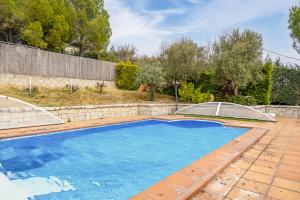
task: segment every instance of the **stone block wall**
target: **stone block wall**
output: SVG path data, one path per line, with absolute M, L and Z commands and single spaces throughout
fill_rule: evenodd
M 276 117 L 294 118 L 300 118 L 300 106 L 293 106 L 275 105 L 260 105 L 252 107 L 264 113 L 275 113 Z
M 158 116 L 167 115 L 175 112 L 176 108 L 176 105 L 174 104 L 143 104 L 139 105 L 139 115 L 154 116 Z M 180 109 L 188 105 L 186 104 L 180 104 L 178 107 L 178 109 Z
M 59 120 L 42 111 L 35 109 L 31 107 L 24 107 L 22 108 L 0 108 L 0 129 L 6 129 L 15 128 L 26 127 L 44 125 L 57 124 L 61 123 Z
M 137 103 L 135 104 L 121 104 L 107 105 L 85 106 L 59 107 L 54 107 L 46 108 L 46 110 L 52 113 L 65 121 L 80 121 L 96 119 L 109 118 L 131 116 L 144 115 L 153 117 L 158 116 L 167 115 L 175 112 L 175 104 L 153 104 Z M 295 118 L 300 117 L 300 107 L 294 106 L 280 106 L 278 109 L 278 106 L 255 106 L 254 108 L 259 110 L 265 113 L 270 111 L 276 114 L 276 117 L 291 117 Z M 178 109 L 191 105 L 189 104 L 179 104 Z M 297 112 L 295 112 L 299 110 L 299 116 Z
M 135 103 L 137 104 L 121 104 L 107 105 L 85 106 L 59 107 L 50 107 L 45 109 L 50 112 L 62 119 L 66 122 L 69 121 L 80 121 L 96 119 L 109 118 L 121 117 L 132 116 L 142 115 L 151 116 L 156 116 L 167 115 L 175 112 L 175 104 L 141 104 Z M 180 104 L 179 108 L 183 107 L 188 105 L 184 104 Z
M 100 80 L 98 81 L 94 80 L 74 79 L 67 78 L 51 77 L 33 76 L 20 74 L 0 73 L 0 84 L 7 84 L 14 85 L 22 87 L 28 87 L 30 83 L 30 77 L 32 86 L 42 87 L 55 88 L 65 87 L 68 84 L 72 84 L 80 86 L 81 88 L 86 87 L 95 87 L 97 82 L 103 82 Z M 114 86 L 114 82 L 110 81 L 105 81 L 105 85 L 109 87 L 113 87 Z
M 122 104 L 106 105 L 84 106 L 60 107 L 51 107 L 43 108 L 47 111 L 53 114 L 61 119 L 66 122 L 71 121 L 80 121 L 97 119 L 108 118 L 114 118 L 121 117 L 142 115 L 155 117 L 156 116 L 168 115 L 175 112 L 175 104 L 154 104 L 136 103 L 134 104 Z M 0 129 L 16 128 L 21 127 L 33 126 L 51 124 L 56 124 L 58 123 L 57 119 L 49 117 L 50 116 L 45 113 L 30 107 L 25 107 L 21 108 L 0 108 Z M 300 106 L 271 106 L 255 106 L 254 108 L 259 110 L 265 113 L 271 112 L 276 114 L 276 117 L 283 117 L 300 118 Z M 191 104 L 179 104 L 179 109 L 180 109 Z
M 96 119 L 109 118 L 121 117 L 128 116 L 137 116 L 138 114 L 138 104 L 118 104 L 114 105 L 106 105 L 86 106 L 82 106 L 60 107 L 54 107 L 44 108 L 48 111 L 52 113 L 60 118 L 66 122 L 71 121 L 80 121 Z

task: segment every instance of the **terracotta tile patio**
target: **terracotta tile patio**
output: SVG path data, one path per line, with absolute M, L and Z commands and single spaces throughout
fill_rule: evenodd
M 193 200 L 208 199 L 228 199 L 233 200 L 237 199 L 242 200 L 259 199 L 296 200 L 300 200 L 300 121 L 295 119 L 279 119 L 275 125 L 271 126 L 262 124 L 262 126 L 270 129 L 259 141 L 240 156 L 237 160 L 232 163 L 220 174 L 211 181 L 197 194 L 190 198 Z

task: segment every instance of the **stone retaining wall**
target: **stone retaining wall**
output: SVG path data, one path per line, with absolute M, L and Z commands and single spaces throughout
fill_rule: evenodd
M 300 118 L 300 106 L 293 106 L 275 105 L 257 105 L 259 106 L 254 106 L 252 107 L 262 112 L 267 113 L 273 113 L 277 116 L 275 117 L 295 118 Z
M 7 129 L 25 127 L 37 126 L 46 125 L 57 124 L 62 123 L 62 122 L 52 116 L 49 116 L 49 114 L 31 107 L 25 107 L 21 108 L 0 108 L 0 129 Z
M 167 115 L 175 112 L 175 104 L 151 104 L 137 103 L 135 104 L 123 104 L 107 105 L 85 106 L 59 107 L 48 107 L 44 109 L 55 115 L 60 118 L 66 122 L 71 121 L 80 121 L 96 119 L 109 118 L 114 118 L 121 117 L 142 115 L 149 116 L 156 116 Z M 45 115 L 45 113 L 38 111 L 29 107 L 23 108 L 0 108 L 0 129 L 11 128 L 49 124 L 52 124 L 51 120 L 53 120 L 53 124 L 58 122 L 55 119 L 49 119 L 49 116 Z M 275 113 L 277 117 L 296 118 L 300 118 L 300 106 L 273 106 L 254 106 L 254 108 L 259 110 L 265 113 Z M 179 104 L 179 109 L 180 109 L 190 104 Z
M 0 73 L 0 84 L 8 84 L 15 85 L 23 87 L 28 87 L 30 83 L 30 77 L 32 86 L 44 87 L 53 88 L 65 87 L 68 84 L 72 84 L 80 86 L 81 88 L 86 87 L 95 87 L 97 82 L 102 82 L 99 80 L 100 81 L 92 80 L 76 79 L 64 78 L 52 77 L 32 76 L 28 75 L 18 74 Z M 109 81 L 105 81 L 105 85 L 110 87 L 114 87 L 114 82 Z
M 81 121 L 94 119 L 109 118 L 113 118 L 118 117 L 143 115 L 150 116 L 158 116 L 167 115 L 175 112 L 175 104 L 123 104 L 107 105 L 85 106 L 59 107 L 50 107 L 45 109 L 52 113 L 65 121 Z M 254 106 L 253 108 L 257 109 L 265 113 L 271 112 L 276 114 L 276 117 L 299 118 L 300 116 L 300 107 L 294 106 L 275 106 Z M 179 104 L 179 109 L 180 109 L 191 104 Z
M 45 109 L 50 112 L 62 119 L 66 122 L 69 121 L 80 121 L 96 119 L 107 118 L 111 118 L 129 116 L 145 115 L 150 116 L 158 116 L 172 114 L 175 110 L 175 104 L 116 104 L 114 105 L 107 105 L 85 106 L 59 107 L 50 107 Z M 188 105 L 186 104 L 180 104 L 178 108 L 181 108 Z

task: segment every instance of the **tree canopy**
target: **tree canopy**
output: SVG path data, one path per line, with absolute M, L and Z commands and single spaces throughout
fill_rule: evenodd
M 172 43 L 166 43 L 162 45 L 161 60 L 162 66 L 168 80 L 172 81 L 176 80 L 177 81 L 194 79 L 199 75 L 202 68 L 204 68 L 205 60 L 205 51 L 203 47 L 199 47 L 192 39 L 182 38 Z
M 106 49 L 109 43 L 109 39 L 111 35 L 111 30 L 110 25 L 108 20 L 109 16 L 107 12 L 104 8 L 104 4 L 103 0 L 70 0 L 76 10 L 76 14 L 74 22 L 73 37 L 72 44 L 77 47 L 78 47 L 79 51 L 79 55 L 83 56 L 86 51 L 91 51 L 99 54 Z
M 279 104 L 296 105 L 300 105 L 300 66 L 295 65 L 297 66 L 286 65 L 282 64 L 279 60 L 275 62 L 273 76 L 273 83 L 272 102 L 275 103 Z
M 0 0 L 0 40 L 11 42 L 22 43 L 56 52 L 60 52 L 64 51 L 66 47 L 73 47 L 77 53 L 77 54 L 82 56 L 92 52 L 97 55 L 106 50 L 109 43 L 109 39 L 111 35 L 111 30 L 108 18 L 109 18 L 108 14 L 103 5 L 103 0 Z
M 21 0 L 0 0 L 0 40 L 10 42 L 16 42 L 20 39 L 18 37 L 20 33 L 21 27 L 23 24 L 24 17 L 24 13 L 21 10 Z
M 288 26 L 291 32 L 290 35 L 292 37 L 293 41 L 293 46 L 299 54 L 300 52 L 300 45 L 299 47 L 300 39 L 300 7 L 298 6 L 293 6 L 290 10 L 289 14 L 289 18 L 288 22 L 289 26 Z
M 260 79 L 263 65 L 262 62 L 262 36 L 255 32 L 248 30 L 242 32 L 238 29 L 233 29 L 235 30 L 225 32 L 213 46 L 214 53 L 213 56 L 213 64 L 216 69 L 216 76 L 217 84 L 225 87 L 227 93 L 231 94 L 238 95 L 238 89 L 245 86 L 251 82 L 254 83 Z
M 162 72 L 161 65 L 159 61 L 154 61 L 152 62 L 144 62 L 140 63 L 140 71 L 139 71 L 137 79 L 138 83 L 145 85 L 147 89 L 148 93 L 148 100 L 152 101 L 155 100 L 155 93 L 165 82 L 164 73 Z

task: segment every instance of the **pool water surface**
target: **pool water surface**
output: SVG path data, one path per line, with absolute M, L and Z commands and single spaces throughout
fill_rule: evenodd
M 5 140 L 0 140 L 0 187 L 10 196 L 8 200 L 25 200 L 29 199 L 42 200 L 125 200 L 149 187 L 159 181 L 225 144 L 246 132 L 248 128 L 227 127 L 220 123 L 207 121 L 185 120 L 174 121 L 147 120 L 136 122 L 126 123 L 100 127 L 68 131 L 52 134 Z

